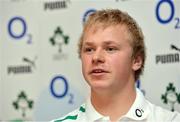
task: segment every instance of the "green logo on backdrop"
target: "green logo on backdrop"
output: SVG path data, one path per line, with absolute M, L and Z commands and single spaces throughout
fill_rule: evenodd
M 16 110 L 20 110 L 22 114 L 22 118 L 25 119 L 26 117 L 26 112 L 28 109 L 32 109 L 33 107 L 33 102 L 34 104 L 33 100 L 28 99 L 28 98 L 25 92 L 23 91 L 21 91 L 19 95 L 18 95 L 16 100 L 15 101 L 14 100 L 12 104 L 15 109 Z
M 55 47 L 56 45 L 58 48 L 58 53 L 53 54 L 53 59 L 56 60 L 67 59 L 68 57 L 69 56 L 65 53 L 63 53 L 63 45 L 67 45 L 69 42 L 69 36 L 65 35 L 61 28 L 59 27 L 58 26 L 55 30 L 53 35 L 49 40 L 51 44 L 51 45 Z
M 174 83 L 168 83 L 170 84 L 166 87 L 166 91 L 165 94 L 162 94 L 161 99 L 162 99 L 164 104 L 169 104 L 171 108 L 171 112 L 172 111 L 176 110 L 174 108 L 175 103 L 179 103 L 180 105 L 180 93 L 178 93 L 177 94 L 176 89 L 173 84 Z
M 50 43 L 54 46 L 56 46 L 57 45 L 59 49 L 58 50 L 61 54 L 62 50 L 62 45 L 67 45 L 69 41 L 69 36 L 65 35 L 64 34 L 61 28 L 60 27 L 56 27 L 58 28 L 54 31 L 54 35 L 50 38 Z

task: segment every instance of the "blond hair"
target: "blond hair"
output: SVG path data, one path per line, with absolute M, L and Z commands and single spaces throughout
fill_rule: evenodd
M 78 54 L 79 52 L 79 57 L 81 57 L 81 53 L 84 36 L 89 29 L 97 25 L 104 28 L 111 26 L 118 25 L 125 25 L 127 28 L 128 32 L 130 32 L 131 39 L 131 43 L 133 51 L 132 57 L 135 58 L 139 55 L 142 59 L 142 66 L 139 70 L 135 71 L 135 80 L 138 80 L 143 71 L 146 57 L 145 47 L 144 40 L 144 36 L 141 29 L 134 19 L 129 15 L 128 14 L 128 13 L 120 11 L 119 9 L 106 9 L 104 10 L 100 10 L 93 13 L 89 16 L 87 21 L 85 22 L 82 34 L 81 35 L 79 42 L 79 47 Z

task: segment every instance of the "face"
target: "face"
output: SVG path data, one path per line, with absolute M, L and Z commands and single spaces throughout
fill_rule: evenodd
M 100 28 L 99 28 L 95 30 L 94 28 L 90 28 L 85 35 L 84 38 L 81 51 L 82 69 L 83 74 L 85 79 L 91 87 L 91 88 L 96 89 L 118 89 L 122 87 L 128 83 L 129 81 L 133 80 L 134 70 L 136 70 L 134 65 L 135 65 L 134 61 L 132 58 L 132 48 L 130 44 L 130 36 L 125 26 L 119 25 L 115 26 L 111 26 L 104 29 Z

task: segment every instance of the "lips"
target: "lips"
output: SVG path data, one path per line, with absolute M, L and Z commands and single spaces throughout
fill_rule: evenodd
M 107 73 L 109 72 L 103 69 L 94 69 L 89 73 L 92 74 L 98 74 Z

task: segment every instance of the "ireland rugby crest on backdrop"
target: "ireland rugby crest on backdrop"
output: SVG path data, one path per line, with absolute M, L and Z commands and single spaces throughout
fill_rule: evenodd
M 25 117 L 27 117 L 26 113 L 28 109 L 33 109 L 33 107 L 34 101 L 28 98 L 25 92 L 23 91 L 21 91 L 19 95 L 18 95 L 16 100 L 15 101 L 14 100 L 12 104 L 14 108 L 14 109 L 18 111 L 19 109 L 21 112 L 21 118 L 22 120 L 26 120 L 27 118 Z
M 168 83 L 170 84 L 166 87 L 166 91 L 165 94 L 162 94 L 161 99 L 162 99 L 164 104 L 169 104 L 171 108 L 171 111 L 174 111 L 175 110 L 174 105 L 175 107 L 175 103 L 179 103 L 180 105 L 180 93 L 177 93 L 176 90 L 175 85 L 174 87 L 173 83 Z
M 54 55 L 54 59 L 58 59 L 65 58 L 66 60 L 67 56 L 67 55 L 63 53 L 63 45 L 67 45 L 69 42 L 69 36 L 65 35 L 63 31 L 60 27 L 57 27 L 55 30 L 53 35 L 49 40 L 52 46 L 57 46 L 58 48 L 58 54 Z

